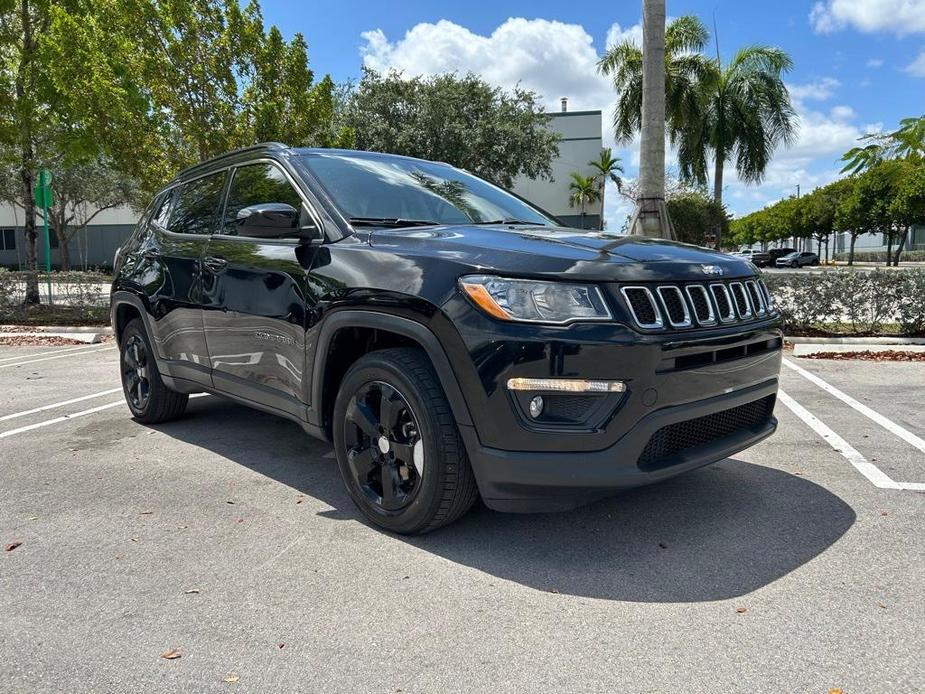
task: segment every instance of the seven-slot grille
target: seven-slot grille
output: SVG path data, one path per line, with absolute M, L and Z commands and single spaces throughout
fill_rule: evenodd
M 748 279 L 705 284 L 693 283 L 647 286 L 621 286 L 620 291 L 638 327 L 646 329 L 681 328 L 743 322 L 765 317 L 774 312 L 773 303 L 767 288 L 761 280 Z

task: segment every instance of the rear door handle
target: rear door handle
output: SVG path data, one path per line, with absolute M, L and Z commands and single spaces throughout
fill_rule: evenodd
M 156 260 L 160 257 L 160 253 L 156 250 L 152 249 L 148 249 L 143 251 L 142 255 L 144 259 L 149 260 Z
M 221 273 L 227 268 L 227 261 L 222 258 L 211 256 L 207 256 L 203 258 L 203 265 L 213 273 Z

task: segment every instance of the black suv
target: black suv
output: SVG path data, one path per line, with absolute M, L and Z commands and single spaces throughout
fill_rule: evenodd
M 110 308 L 120 348 L 122 380 L 129 408 L 137 420 L 153 424 L 181 415 L 190 393 L 206 391 L 294 420 L 312 435 L 332 441 L 347 490 L 364 514 L 375 523 L 402 534 L 430 531 L 463 515 L 479 495 L 490 508 L 507 511 L 564 510 L 623 488 L 654 482 L 726 457 L 772 434 L 783 335 L 772 299 L 749 262 L 688 245 L 563 227 L 551 216 L 484 180 L 445 164 L 376 153 L 292 148 L 272 143 L 242 149 L 188 169 L 155 196 L 132 236 L 118 252 Z

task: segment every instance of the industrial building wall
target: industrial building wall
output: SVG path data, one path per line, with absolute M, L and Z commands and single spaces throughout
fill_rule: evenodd
M 601 201 L 586 206 L 585 218 L 581 218 L 580 209 L 569 205 L 569 192 L 570 175 L 574 170 L 585 176 L 593 175 L 593 169 L 588 165 L 589 161 L 599 158 L 602 147 L 602 120 L 600 111 L 552 112 L 549 126 L 563 137 L 559 144 L 559 157 L 552 162 L 552 180 L 534 179 L 523 177 L 516 178 L 513 191 L 559 218 L 567 225 L 582 228 L 600 228 L 602 212 Z

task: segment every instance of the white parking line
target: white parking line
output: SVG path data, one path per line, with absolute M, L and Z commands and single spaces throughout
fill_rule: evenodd
M 104 347 L 101 348 L 97 347 L 83 351 L 78 352 L 76 351 L 65 354 L 34 359 L 18 362 L 0 364 L 0 369 L 9 367 L 13 367 L 25 365 L 73 356 L 78 356 L 91 353 L 115 349 L 115 345 Z
M 121 387 L 107 390 L 47 405 L 42 406 L 28 410 L 0 416 L 0 421 L 4 421 L 29 415 L 44 411 L 61 407 L 75 403 L 122 391 Z
M 71 414 L 65 415 L 44 421 L 35 423 L 0 433 L 0 439 L 67 421 L 76 418 L 82 417 L 121 405 L 125 405 L 125 399 L 120 400 Z M 207 393 L 197 393 L 189 396 L 190 399 L 204 397 L 208 395 Z
M 844 402 L 862 414 L 924 453 L 925 453 L 925 441 L 921 438 L 846 394 L 817 376 L 788 360 L 784 358 L 783 363 L 788 367 L 818 386 Z
M 884 489 L 915 490 L 925 490 L 925 483 L 896 482 L 869 461 L 843 438 L 782 390 L 778 390 L 778 399 L 799 418 L 830 444 L 831 447 L 845 458 L 866 478 L 876 487 Z
M 29 359 L 35 357 L 41 357 L 66 352 L 71 352 L 79 350 L 85 350 L 91 347 L 99 347 L 99 345 L 89 345 L 85 344 L 64 349 L 52 350 L 44 352 L 21 355 L 9 356 L 0 358 L 0 362 L 14 361 L 18 360 Z
M 15 429 L 0 433 L 0 439 L 40 428 L 67 421 L 76 418 L 92 414 L 106 409 L 125 404 L 124 399 L 114 402 L 92 408 L 75 413 L 36 423 Z

